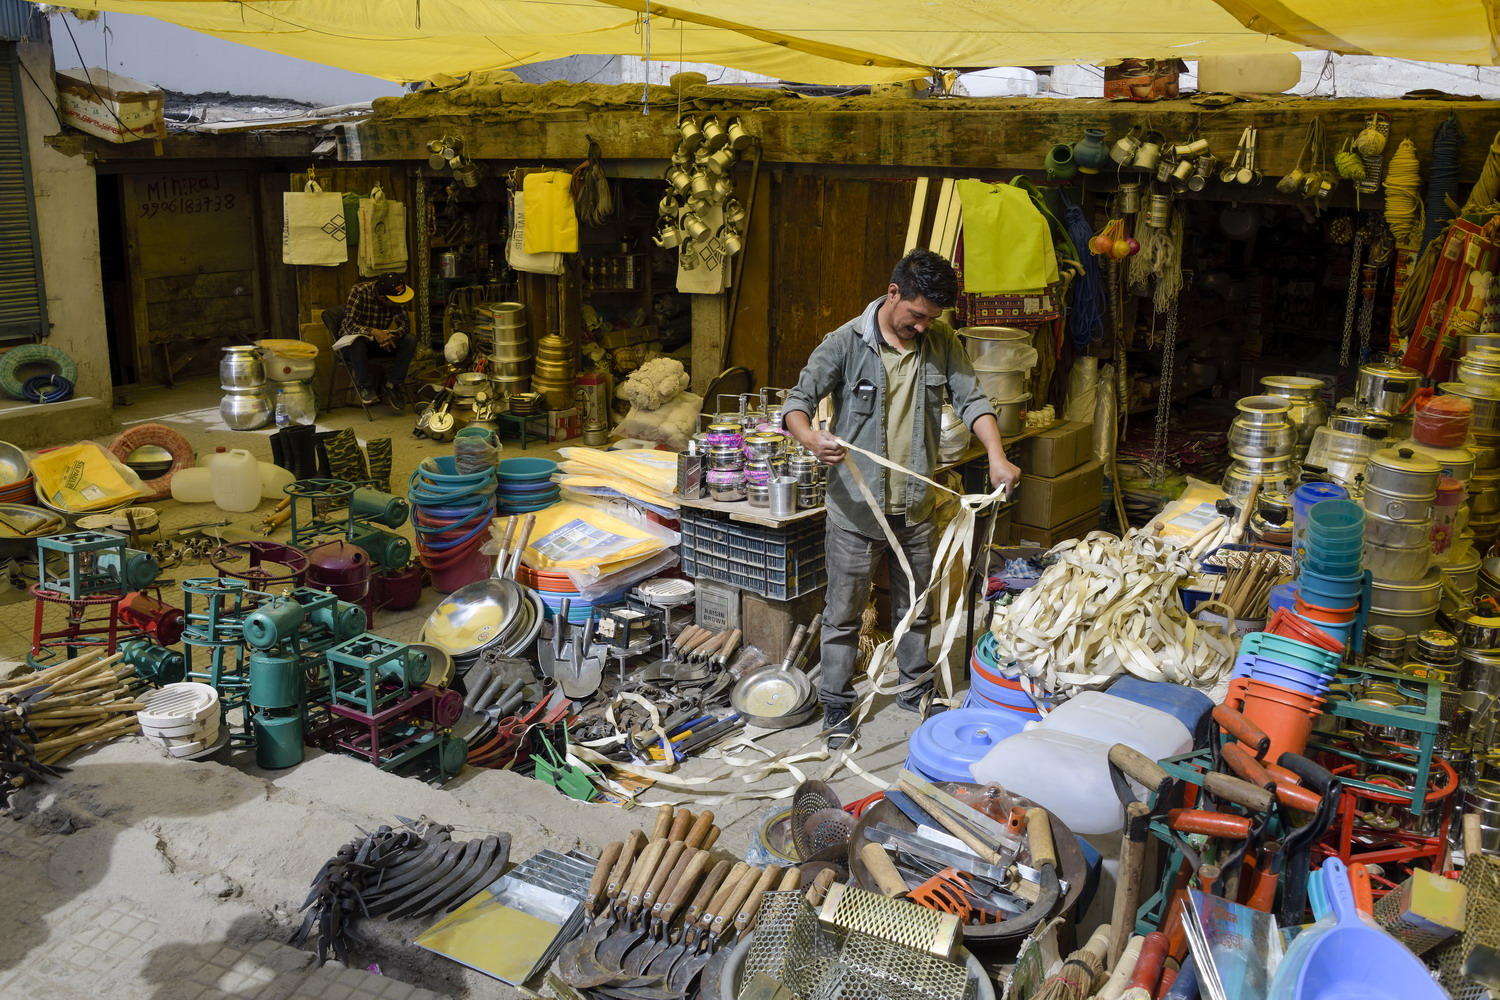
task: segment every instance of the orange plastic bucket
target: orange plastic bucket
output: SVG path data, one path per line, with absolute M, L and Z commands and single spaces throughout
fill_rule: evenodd
M 1278 609 L 1272 617 L 1266 628 L 1266 632 L 1292 639 L 1332 652 L 1343 653 L 1345 646 L 1343 642 L 1295 614 L 1284 609 Z
M 1226 703 L 1238 710 L 1269 736 L 1271 744 L 1265 759 L 1276 762 L 1285 751 L 1300 754 L 1305 750 L 1315 719 L 1321 714 L 1323 698 L 1287 689 L 1264 681 L 1241 677 L 1231 681 Z

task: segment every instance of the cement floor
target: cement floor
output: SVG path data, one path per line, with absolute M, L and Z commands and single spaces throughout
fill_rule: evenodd
M 44 1000 L 249 998 L 516 997 L 518 991 L 410 944 L 425 922 L 370 920 L 359 924 L 353 969 L 311 966 L 311 956 L 283 944 L 301 919 L 297 910 L 318 867 L 361 830 L 420 815 L 456 826 L 461 837 L 508 830 L 515 862 L 545 847 L 594 851 L 651 820 L 646 810 L 582 804 L 511 772 L 468 769 L 443 788 L 389 775 L 351 758 L 310 751 L 306 762 L 285 771 L 263 772 L 242 755 L 212 764 L 168 760 L 141 740 L 129 739 L 74 756 L 64 777 L 21 793 L 14 818 L 0 818 L 0 996 L 28 996 Z M 701 758 L 683 765 L 677 776 L 704 782 L 691 792 L 647 791 L 642 800 L 713 808 L 723 831 L 717 850 L 738 857 L 756 843 L 762 820 L 800 776 L 825 778 L 849 801 L 875 789 L 868 781 L 826 759 L 812 725 L 759 739 L 763 753 L 805 752 L 794 772 L 746 782 L 755 750 L 736 751 L 735 762 Z M 116 414 L 121 426 L 158 419 L 185 434 L 201 454 L 217 446 L 242 447 L 270 461 L 265 433 L 227 431 L 217 420 L 218 386 L 210 379 L 163 390 L 133 392 Z M 410 415 L 367 420 L 358 407 L 344 407 L 320 418 L 322 428 L 355 427 L 361 438 L 388 436 L 393 439 L 396 484 L 423 458 L 448 447 L 412 437 Z M 903 759 L 914 717 L 885 702 L 864 726 L 858 766 L 890 777 Z M 19 659 L 29 642 L 33 602 L 13 593 L 0 606 L 0 659 Z M 378 616 L 374 631 L 398 639 L 413 640 L 438 596 L 430 592 L 413 612 Z M 216 507 L 159 502 L 164 528 L 221 519 Z M 266 500 L 257 512 L 232 517 L 249 528 L 275 504 Z M 211 573 L 207 564 L 172 570 L 174 580 Z M 555 449 L 533 444 L 525 454 L 554 456 Z M 163 598 L 176 601 L 181 592 L 168 585 Z

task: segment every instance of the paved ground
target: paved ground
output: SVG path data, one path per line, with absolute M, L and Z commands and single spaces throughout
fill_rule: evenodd
M 514 836 L 512 859 L 518 861 L 545 847 L 594 851 L 650 818 L 608 805 L 585 806 L 510 772 L 467 770 L 442 789 L 382 773 L 351 758 L 312 752 L 303 764 L 282 772 L 261 772 L 243 757 L 213 764 L 167 760 L 140 740 L 126 740 L 74 757 L 68 775 L 19 797 L 17 816 L 0 820 L 0 996 L 56 1000 L 156 1000 L 325 998 L 329 1000 L 420 997 L 511 998 L 517 991 L 412 946 L 422 922 L 366 921 L 360 928 L 353 969 L 313 966 L 311 955 L 283 944 L 301 919 L 296 911 L 318 866 L 357 833 L 408 815 L 454 824 L 464 837 L 505 830 Z M 246 448 L 269 461 L 269 443 L 264 434 L 225 431 L 217 421 L 218 388 L 212 379 L 131 396 L 132 405 L 116 410 L 122 425 L 161 418 L 187 435 L 201 454 L 219 445 Z M 683 778 L 719 778 L 699 788 L 708 795 L 750 796 L 711 803 L 725 829 L 718 848 L 738 857 L 751 847 L 774 802 L 762 797 L 790 787 L 796 777 L 785 774 L 747 783 L 748 767 L 704 758 L 682 768 Z M 355 427 L 362 438 L 392 437 L 397 484 L 422 457 L 447 448 L 410 437 L 411 416 L 366 421 L 360 410 L 345 407 L 319 421 L 324 428 Z M 860 766 L 888 777 L 903 759 L 913 717 L 886 703 L 865 728 Z M 19 659 L 29 642 L 32 604 L 16 593 L 0 606 L 0 659 Z M 845 768 L 832 775 L 826 759 L 799 763 L 797 775 L 828 778 L 847 800 L 868 794 L 874 787 Z M 378 617 L 374 631 L 399 639 L 413 639 L 437 598 L 430 591 L 416 611 Z M 219 519 L 216 507 L 159 503 L 164 527 Z M 801 747 L 813 738 L 814 727 L 771 735 L 760 742 L 772 753 Z M 698 808 L 693 795 L 647 793 L 648 803 L 670 799 Z M 173 570 L 174 579 L 211 573 L 205 565 Z M 259 513 L 234 518 L 248 527 L 274 504 L 266 500 Z M 553 456 L 553 450 L 533 444 L 526 454 Z M 757 759 L 755 751 L 739 751 L 738 761 Z

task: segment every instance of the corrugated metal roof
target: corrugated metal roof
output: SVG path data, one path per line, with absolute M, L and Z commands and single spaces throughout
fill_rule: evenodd
M 35 4 L 19 0 L 0 0 L 0 40 L 18 41 L 29 40 L 39 40 L 45 38 L 45 30 L 40 11 Z

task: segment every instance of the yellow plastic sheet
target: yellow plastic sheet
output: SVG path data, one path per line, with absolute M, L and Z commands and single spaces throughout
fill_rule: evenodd
M 81 442 L 36 455 L 31 461 L 37 492 L 56 508 L 73 512 L 84 512 L 110 509 L 140 495 L 139 484 L 132 484 L 119 472 L 106 451 L 94 442 Z
M 1127 57 L 1202 57 L 1321 49 L 1482 66 L 1496 64 L 1496 35 L 1490 0 L 1437 0 L 1419 5 L 1402 0 L 1145 0 L 1104 4 L 1094 0 L 957 0 L 942 4 L 914 4 L 904 0 L 758 0 L 687 0 L 666 5 L 646 0 L 580 0 L 564 3 L 523 0 L 404 0 L 69 0 L 68 7 L 149 15 L 222 38 L 313 61 L 403 82 L 518 65 L 577 54 L 636 55 L 659 60 L 714 63 L 807 83 L 848 84 L 903 80 L 927 76 L 936 68 L 1092 63 Z
M 559 453 L 564 460 L 559 470 L 566 475 L 593 473 L 617 481 L 605 484 L 632 496 L 632 485 L 637 485 L 657 495 L 671 494 L 676 484 L 677 456 L 672 452 L 650 449 L 630 449 L 611 451 L 579 447 L 561 448 Z

